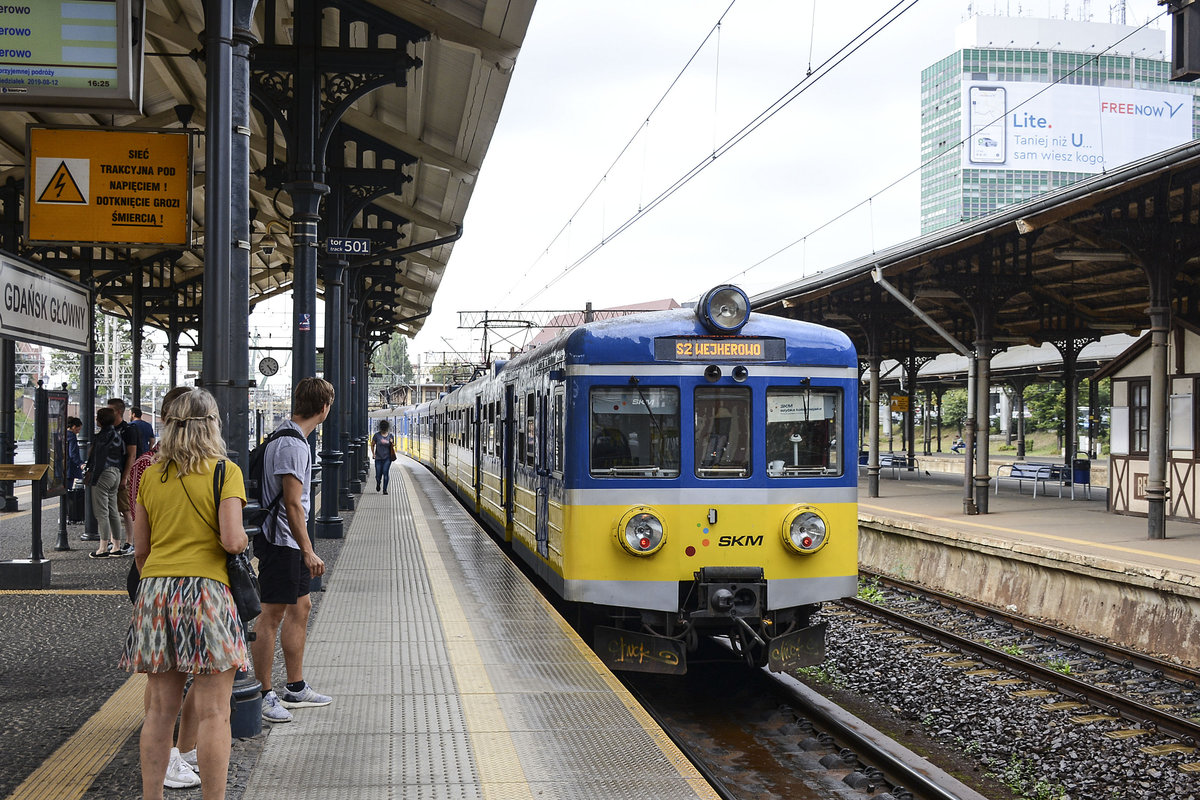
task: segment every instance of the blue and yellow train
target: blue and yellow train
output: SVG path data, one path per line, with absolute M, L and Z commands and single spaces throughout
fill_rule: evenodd
M 838 331 L 810 323 L 750 313 L 748 297 L 728 284 L 708 291 L 695 308 L 638 314 L 582 325 L 427 404 L 374 413 L 393 418 L 401 450 L 436 472 L 471 510 L 590 624 L 597 652 L 612 668 L 680 673 L 703 636 L 725 636 L 747 661 L 779 669 L 819 663 L 824 657 L 824 627 L 810 620 L 821 602 L 855 594 L 857 578 L 857 355 L 849 339 Z

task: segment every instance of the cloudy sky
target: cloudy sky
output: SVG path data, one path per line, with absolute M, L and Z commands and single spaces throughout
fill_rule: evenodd
M 457 329 L 459 310 L 578 309 L 590 300 L 597 308 L 669 297 L 689 301 L 714 284 L 734 280 L 752 294 L 918 235 L 919 71 L 953 51 L 955 30 L 972 8 L 979 13 L 1078 19 L 1088 11 L 1093 22 L 1116 21 L 1108 2 L 920 0 L 828 73 L 819 67 L 892 8 L 905 9 L 913 0 L 856 3 L 804 0 L 670 0 L 607 0 L 602 3 L 539 0 L 498 125 L 430 319 L 411 347 L 413 353 L 474 349 L 470 335 Z M 730 148 L 723 145 L 803 81 L 810 68 L 822 78 Z M 1127 0 L 1126 23 L 1138 26 L 1163 12 L 1153 0 Z M 708 167 L 655 205 L 655 201 L 691 170 L 706 163 Z

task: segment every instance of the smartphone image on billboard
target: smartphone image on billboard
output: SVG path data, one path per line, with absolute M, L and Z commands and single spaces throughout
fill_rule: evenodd
M 969 91 L 969 127 L 968 160 L 973 163 L 988 164 L 1003 164 L 1006 158 L 1006 91 L 1004 87 L 970 86 Z

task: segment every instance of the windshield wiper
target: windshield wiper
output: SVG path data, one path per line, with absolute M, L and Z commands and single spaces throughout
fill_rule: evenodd
M 661 428 L 647 398 L 640 387 L 640 380 L 635 376 L 629 377 L 629 383 L 634 387 L 643 403 L 654 427 L 658 433 L 658 448 L 655 454 L 661 458 L 663 444 L 665 437 Z

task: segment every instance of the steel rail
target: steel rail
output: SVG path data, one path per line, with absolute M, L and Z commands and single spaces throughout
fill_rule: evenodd
M 882 619 L 900 628 L 975 655 L 984 663 L 1024 676 L 1029 680 L 1076 700 L 1087 702 L 1103 711 L 1177 738 L 1187 746 L 1196 746 L 1200 741 L 1200 724 L 1163 710 L 1155 708 L 1017 656 L 1012 656 L 1004 652 L 887 608 L 852 598 L 844 598 L 841 603 L 862 613 Z
M 877 769 L 893 787 L 901 787 L 922 800 L 984 800 L 988 799 L 943 770 L 813 690 L 791 675 L 784 673 L 772 673 L 764 666 L 758 672 L 759 677 L 770 684 L 777 693 L 783 694 L 801 715 L 813 722 L 837 742 L 851 750 L 862 766 Z M 722 638 L 714 637 L 713 641 L 731 650 L 733 644 Z
M 1128 668 L 1135 668 L 1157 678 L 1164 677 L 1177 682 L 1187 689 L 1195 689 L 1200 683 L 1200 672 L 1125 647 L 1050 626 L 1036 620 L 895 578 L 860 569 L 860 574 L 871 580 L 921 596 L 930 598 L 941 604 L 973 612 L 987 620 L 1005 623 L 1017 630 L 1026 631 L 1053 643 L 1068 647 Z
M 778 692 L 785 694 L 804 716 L 853 752 L 862 765 L 875 768 L 895 787 L 901 787 L 922 800 L 987 800 L 984 797 L 922 757 L 917 755 L 789 675 L 769 672 L 765 668 L 760 672 L 765 679 L 771 681 Z

